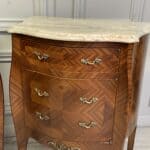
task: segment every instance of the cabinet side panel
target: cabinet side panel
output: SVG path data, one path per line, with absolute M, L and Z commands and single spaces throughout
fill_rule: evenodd
M 24 118 L 24 109 L 23 104 L 22 89 L 21 72 L 20 65 L 17 60 L 16 53 L 15 51 L 19 51 L 20 41 L 20 40 L 17 36 L 13 36 L 12 38 L 13 46 L 13 51 L 12 60 L 10 76 L 10 101 L 13 118 L 16 132 L 18 147 L 19 150 L 25 150 L 26 148 L 28 136 L 28 132 L 26 128 L 25 129 Z
M 147 42 L 147 36 L 143 36 L 145 37 L 141 38 L 139 43 L 137 44 L 135 44 L 135 46 L 133 50 L 133 52 L 128 51 L 128 68 L 130 68 L 128 72 L 128 78 L 129 96 L 128 110 L 129 122 L 129 129 L 128 133 L 130 136 L 135 129 L 137 125 L 137 116 L 139 100 L 140 89 L 142 74 L 143 76 L 143 67 L 145 58 Z

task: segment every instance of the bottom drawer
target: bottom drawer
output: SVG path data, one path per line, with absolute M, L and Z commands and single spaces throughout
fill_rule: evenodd
M 40 133 L 42 132 L 36 132 L 38 131 L 34 130 L 33 129 L 31 137 L 35 139 L 40 143 L 46 145 L 46 146 L 55 150 L 97 150 L 101 149 L 104 150 L 108 150 L 112 149 L 114 145 L 112 143 L 106 142 L 108 143 L 94 142 L 76 142 L 69 140 L 59 140 L 55 138 L 50 137 L 52 136 L 47 136 L 47 135 Z

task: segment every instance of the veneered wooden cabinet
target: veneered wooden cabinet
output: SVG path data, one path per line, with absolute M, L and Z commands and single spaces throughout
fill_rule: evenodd
M 66 42 L 43 39 L 15 34 L 13 36 L 13 54 L 10 81 L 10 89 L 12 110 L 17 134 L 19 150 L 25 150 L 28 138 L 32 137 L 45 144 L 56 149 L 65 150 L 122 150 L 126 136 L 132 137 L 136 128 L 136 124 L 137 92 L 137 87 L 142 60 L 143 48 L 141 44 L 144 44 L 144 38 L 142 39 L 140 44 L 102 43 Z M 129 138 L 129 146 L 128 150 L 132 150 L 132 138 Z
M 142 36 L 139 42 L 117 42 L 77 41 L 54 40 L 18 34 L 13 31 L 12 40 L 13 53 L 12 54 L 12 62 L 10 78 L 10 92 L 12 112 L 16 131 L 18 147 L 19 150 L 26 150 L 28 139 L 31 137 L 55 150 L 123 150 L 126 138 L 128 138 L 128 150 L 133 150 L 134 141 L 136 129 L 137 113 L 139 86 L 143 63 L 147 36 Z M 30 23 L 27 22 L 27 33 L 30 35 Z M 17 26 L 19 27 L 17 31 L 21 33 L 19 30 L 22 26 Z M 55 27 L 61 27 L 58 23 Z M 39 21 L 35 19 L 34 23 Z M 35 30 L 38 25 L 38 22 L 35 27 Z M 119 36 L 115 35 L 114 39 Z M 75 25 L 73 28 L 76 31 Z M 44 32 L 46 30 L 40 30 Z

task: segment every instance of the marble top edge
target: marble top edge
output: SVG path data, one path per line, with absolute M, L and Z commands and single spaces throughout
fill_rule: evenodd
M 139 42 L 140 37 L 150 33 L 150 23 L 137 22 L 133 22 L 129 20 L 119 19 L 120 20 L 114 19 L 81 19 L 63 18 L 59 18 L 39 16 L 35 16 L 25 19 L 23 22 L 9 28 L 8 31 L 10 33 L 15 33 L 33 36 L 43 38 L 55 40 L 69 41 L 100 42 L 117 42 L 130 43 Z

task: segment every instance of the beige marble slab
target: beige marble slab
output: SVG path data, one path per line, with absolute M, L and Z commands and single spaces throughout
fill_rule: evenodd
M 127 43 L 138 42 L 140 37 L 141 37 L 146 34 L 150 34 L 150 23 L 144 23 L 132 22 L 128 20 L 109 20 L 105 19 L 101 20 L 95 19 L 82 19 L 60 18 L 55 18 L 35 16 L 33 17 L 27 18 L 23 23 L 19 23 L 19 24 L 12 27 L 7 31 L 10 33 L 18 33 L 32 36 L 55 40 L 72 41 L 90 41 L 95 42 L 93 41 L 110 42 L 123 42 Z

